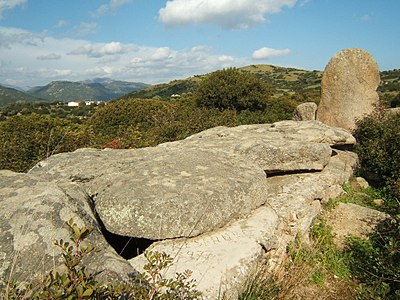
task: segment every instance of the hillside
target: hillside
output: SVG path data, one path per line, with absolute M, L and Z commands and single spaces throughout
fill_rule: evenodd
M 144 88 L 148 86 L 147 84 L 135 82 L 117 81 L 109 79 L 104 79 L 100 78 L 100 79 L 89 80 L 77 82 L 65 81 L 54 81 L 45 86 L 35 87 L 27 91 L 30 95 L 52 101 L 61 101 L 84 100 L 97 100 L 108 101 L 135 90 Z
M 285 93 L 306 92 L 319 91 L 320 83 L 322 76 L 322 72 L 318 71 L 310 71 L 291 68 L 287 68 L 270 65 L 251 65 L 239 69 L 248 72 L 253 73 L 266 82 L 270 84 L 273 88 L 275 96 L 279 96 Z M 155 85 L 141 90 L 134 91 L 120 98 L 157 98 L 166 99 L 175 94 L 181 94 L 193 92 L 202 76 L 205 75 L 199 75 L 181 80 L 175 80 L 169 83 Z
M 18 90 L 0 85 L 0 106 L 8 104 L 17 102 L 18 101 L 38 101 L 43 100 Z
M 273 89 L 274 96 L 278 97 L 285 94 L 294 95 L 301 95 L 308 94 L 315 98 L 319 95 L 321 81 L 323 72 L 315 70 L 311 71 L 292 68 L 288 68 L 263 64 L 265 65 L 251 65 L 240 68 L 240 70 L 246 71 L 254 74 L 264 81 L 270 84 Z M 123 96 L 121 98 L 125 99 L 130 98 L 147 98 L 169 99 L 173 95 L 189 94 L 194 91 L 198 83 L 204 75 L 198 75 L 185 79 L 172 81 L 168 83 L 159 84 L 142 89 L 134 91 Z M 383 101 L 387 102 L 400 92 L 400 69 L 381 71 L 381 84 L 378 90 Z

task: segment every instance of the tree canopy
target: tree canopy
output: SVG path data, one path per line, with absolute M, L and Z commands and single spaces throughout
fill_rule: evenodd
M 266 104 L 271 94 L 271 88 L 264 82 L 259 79 L 256 75 L 233 68 L 229 68 L 214 72 L 205 77 L 201 82 L 195 93 L 196 104 L 201 107 L 216 108 L 220 110 L 229 109 L 234 109 L 238 111 L 247 110 L 254 111 L 266 109 L 267 104 Z

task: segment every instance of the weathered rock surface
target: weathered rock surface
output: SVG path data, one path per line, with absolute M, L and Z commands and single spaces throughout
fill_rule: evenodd
M 10 278 L 17 279 L 21 281 L 44 275 L 48 271 L 54 268 L 58 269 L 62 264 L 61 249 L 54 245 L 55 240 L 69 240 L 70 236 L 66 222 L 72 218 L 80 227 L 86 226 L 95 229 L 87 241 L 96 245 L 100 251 L 96 253 L 86 262 L 89 269 L 96 271 L 104 271 L 102 275 L 106 281 L 114 277 L 125 278 L 128 274 L 136 271 L 120 257 L 115 252 L 106 241 L 100 231 L 84 192 L 77 185 L 64 186 L 47 182 L 26 174 L 15 173 L 8 171 L 0 171 L 0 233 L 1 237 L 0 252 L 0 286 Z
M 344 182 L 352 175 L 357 162 L 357 157 L 354 153 L 339 151 L 333 158 L 322 172 L 305 173 L 294 175 L 286 175 L 267 178 L 267 183 L 269 187 L 268 198 L 268 203 L 254 211 L 248 218 L 231 223 L 220 229 L 194 238 L 163 241 L 154 243 L 149 249 L 167 252 L 174 258 L 173 265 L 167 270 L 167 275 L 172 276 L 177 272 L 182 272 L 187 269 L 193 270 L 193 278 L 198 282 L 198 288 L 202 291 L 211 299 L 219 299 L 223 293 L 229 299 L 236 299 L 239 291 L 246 278 L 261 261 L 265 256 L 265 252 L 269 252 L 274 260 L 278 262 L 286 251 L 286 245 L 295 238 L 297 233 L 306 233 L 313 219 L 321 211 L 321 202 L 338 195 L 337 191 Z M 140 270 L 146 262 L 144 257 L 141 255 L 130 260 L 131 265 Z
M 101 235 L 98 217 L 109 232 L 129 238 L 145 237 L 157 241 L 150 249 L 165 251 L 174 257 L 174 264 L 168 272 L 192 270 L 201 290 L 212 299 L 216 299 L 219 291 L 234 296 L 246 276 L 268 250 L 278 262 L 288 242 L 299 232 L 306 232 L 321 207 L 321 203 L 341 192 L 341 185 L 351 176 L 358 158 L 354 153 L 333 149 L 354 144 L 355 140 L 346 130 L 325 125 L 317 121 L 285 121 L 272 124 L 249 125 L 232 128 L 217 127 L 192 136 L 184 140 L 160 145 L 156 147 L 133 150 L 107 150 L 85 149 L 53 156 L 41 162 L 27 174 L 16 174 L 3 171 L 0 176 L 1 226 L 2 234 L 7 237 L 0 249 L 0 259 L 4 256 L 0 270 L 2 279 L 10 269 L 11 253 L 19 249 L 24 257 L 19 263 L 18 274 L 35 274 L 37 268 L 28 257 L 42 257 L 37 253 L 45 253 L 47 261 L 52 261 L 53 248 L 49 245 L 56 239 L 66 238 L 67 232 L 64 222 L 72 217 L 78 222 L 95 228 L 94 235 L 89 241 L 102 250 L 89 262 L 92 269 L 105 269 L 111 274 L 117 273 L 123 277 L 144 265 L 142 254 L 128 262 L 118 257 Z
M 341 51 L 334 55 L 326 67 L 322 78 L 321 87 L 321 100 L 317 112 L 317 120 L 332 126 L 344 128 L 351 131 L 355 128 L 356 121 L 366 115 L 371 113 L 379 99 L 377 91 L 380 81 L 379 69 L 377 63 L 369 53 L 361 49 L 352 48 Z
M 301 104 L 297 106 L 294 113 L 293 118 L 294 121 L 307 121 L 316 120 L 317 104 L 313 102 L 307 102 Z
M 65 176 L 74 180 L 84 180 L 85 189 L 93 198 L 97 212 L 108 230 L 118 235 L 147 238 L 154 240 L 170 238 L 195 236 L 222 226 L 231 220 L 243 217 L 256 208 L 265 203 L 267 190 L 265 183 L 266 176 L 263 170 L 239 156 L 230 155 L 224 152 L 189 149 L 179 149 L 169 150 L 156 147 L 148 149 L 117 151 L 90 151 L 61 154 L 52 157 L 33 170 L 31 174 L 49 175 L 53 178 L 61 178 Z
M 329 160 L 332 152 L 329 146 L 337 146 L 352 145 L 356 143 L 354 137 L 343 129 L 330 127 L 317 121 L 307 121 L 303 122 L 291 121 L 283 121 L 272 124 L 245 125 L 231 128 L 221 126 L 210 129 L 191 136 L 182 141 L 170 143 L 166 143 L 159 146 L 165 148 L 178 148 L 211 149 L 244 156 L 247 160 L 252 161 L 267 173 L 273 173 L 308 170 L 322 170 Z
M 345 238 L 349 236 L 354 236 L 362 238 L 367 238 L 368 234 L 372 233 L 379 222 L 389 217 L 389 215 L 385 213 L 369 208 L 360 206 L 352 203 L 339 203 L 339 205 L 330 213 L 326 216 L 327 224 L 331 226 L 332 230 L 335 234 L 334 238 L 337 245 L 343 248 L 344 244 Z

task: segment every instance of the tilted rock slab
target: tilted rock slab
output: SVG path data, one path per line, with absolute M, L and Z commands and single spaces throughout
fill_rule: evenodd
M 162 144 L 157 147 L 170 148 L 182 148 L 209 149 L 238 154 L 255 163 L 268 174 L 271 173 L 302 171 L 322 170 L 329 160 L 332 153 L 330 146 L 343 146 L 356 144 L 355 138 L 345 130 L 328 126 L 317 121 L 306 121 L 302 122 L 294 121 L 283 121 L 270 124 L 266 124 L 244 125 L 231 128 L 221 126 L 210 129 L 191 136 L 182 141 Z
M 98 279 L 106 282 L 116 279 L 127 279 L 127 274 L 136 272 L 125 260 L 118 256 L 102 235 L 85 194 L 77 185 L 59 185 L 51 182 L 47 182 L 28 174 L 16 173 L 2 170 L 0 174 L 0 234 L 1 238 L 0 249 L 0 287 L 4 285 L 9 279 L 32 282 L 32 280 L 41 278 L 51 270 L 64 272 L 61 251 L 54 243 L 59 240 L 70 241 L 70 234 L 66 222 L 72 219 L 80 227 L 86 226 L 94 230 L 87 241 L 96 247 L 99 251 L 90 256 L 85 262 L 87 267 L 94 272 L 103 271 Z
M 221 152 L 204 151 L 200 149 L 170 150 L 156 147 L 146 149 L 115 151 L 81 151 L 53 156 L 41 164 L 41 169 L 54 178 L 68 175 L 72 180 L 89 178 L 84 184 L 86 190 L 92 197 L 98 214 L 108 231 L 119 235 L 157 240 L 170 238 L 195 236 L 219 228 L 231 220 L 244 217 L 266 202 L 267 187 L 265 183 L 266 174 L 262 169 L 238 156 Z M 39 173 L 37 168 L 30 173 Z
M 317 120 L 322 122 L 331 126 L 340 127 L 350 131 L 356 128 L 356 121 L 373 112 L 374 106 L 379 100 L 377 89 L 380 83 L 380 77 L 378 65 L 371 55 L 362 49 L 350 48 L 341 51 L 334 55 L 326 67 L 322 78 L 321 87 L 321 100 L 317 112 Z

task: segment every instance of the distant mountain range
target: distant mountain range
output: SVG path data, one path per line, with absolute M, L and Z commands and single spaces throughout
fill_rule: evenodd
M 98 78 L 96 79 L 76 82 L 66 81 L 54 81 L 44 86 L 34 87 L 24 92 L 15 88 L 0 85 L 0 105 L 4 105 L 18 101 L 64 101 L 95 100 L 108 101 L 119 97 L 135 90 L 145 88 L 150 85 L 138 82 L 117 81 L 106 78 Z
M 4 105 L 13 103 L 19 101 L 45 101 L 43 100 L 33 96 L 19 90 L 13 88 L 7 87 L 0 85 L 0 105 Z
M 95 100 L 108 101 L 119 97 L 132 91 L 144 88 L 150 86 L 147 84 L 136 82 L 117 81 L 105 78 L 98 78 L 98 79 L 75 82 L 67 81 L 54 81 L 45 86 L 34 87 L 28 90 L 27 93 L 35 97 L 51 101 L 63 101 L 86 100 Z
M 194 91 L 204 75 L 198 75 L 182 80 L 174 80 L 168 83 L 160 84 L 151 86 L 147 84 L 136 82 L 117 81 L 106 78 L 100 78 L 89 80 L 76 82 L 66 81 L 54 81 L 45 86 L 36 87 L 32 88 L 25 92 L 0 85 L 0 105 L 21 101 L 63 101 L 86 100 L 99 100 L 108 101 L 113 99 L 126 98 L 150 98 L 169 99 L 177 95 L 182 95 L 189 94 Z M 268 65 L 251 65 L 239 69 L 256 74 L 259 78 L 270 84 L 273 89 L 274 95 L 278 96 L 284 94 L 292 94 L 300 92 L 310 92 L 318 95 L 322 76 L 322 72 L 316 70 L 312 71 Z M 381 84 L 379 88 L 381 95 L 388 94 L 392 96 L 400 92 L 400 69 L 385 71 L 381 72 Z

